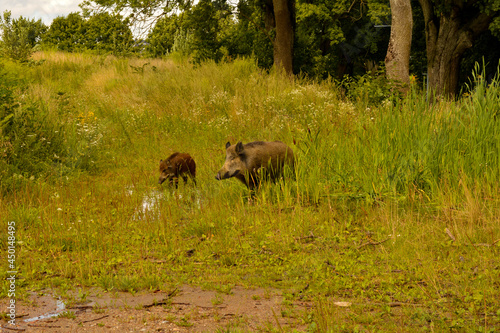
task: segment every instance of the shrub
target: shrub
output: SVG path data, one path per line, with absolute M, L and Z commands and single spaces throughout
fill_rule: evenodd
M 56 115 L 52 114 L 43 102 L 30 100 L 20 93 L 25 90 L 25 83 L 16 77 L 16 75 L 1 65 L 0 70 L 0 176 L 2 180 L 0 191 L 10 191 L 19 183 L 29 179 L 42 178 L 48 178 L 69 173 L 73 170 L 89 170 L 95 167 L 94 161 L 97 153 L 96 146 L 103 134 L 97 133 L 98 125 L 86 119 L 75 124 L 66 122 Z
M 47 26 L 44 25 L 41 20 L 35 21 L 34 19 L 30 20 L 22 17 L 12 20 L 10 11 L 5 11 L 3 15 L 3 20 L 0 16 L 0 27 L 2 34 L 2 39 L 1 43 L 2 53 L 7 57 L 22 62 L 27 62 L 33 53 L 33 49 L 47 29 Z

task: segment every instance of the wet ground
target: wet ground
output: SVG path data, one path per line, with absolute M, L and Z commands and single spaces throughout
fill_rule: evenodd
M 285 302 L 278 291 L 259 289 L 247 289 L 240 287 L 233 288 L 230 294 L 225 294 L 189 286 L 183 286 L 169 292 L 139 293 L 135 294 L 115 292 L 104 292 L 96 290 L 79 291 L 67 300 L 56 299 L 49 290 L 42 294 L 32 294 L 25 300 L 16 302 L 16 326 L 12 326 L 4 319 L 1 323 L 2 331 L 9 332 L 179 332 L 215 332 L 236 331 L 240 332 L 267 331 L 305 331 L 307 327 L 305 321 L 311 305 L 305 302 Z M 0 303 L 3 312 L 7 305 L 8 299 L 2 299 Z

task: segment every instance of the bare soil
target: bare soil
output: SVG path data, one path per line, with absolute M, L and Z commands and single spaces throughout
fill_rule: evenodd
M 25 300 L 16 302 L 16 326 L 9 325 L 6 318 L 2 322 L 0 331 L 11 332 L 137 332 L 217 332 L 234 331 L 243 332 L 266 331 L 304 331 L 307 327 L 304 320 L 312 304 L 305 302 L 284 302 L 281 294 L 278 290 L 232 288 L 230 295 L 188 286 L 183 286 L 169 292 L 136 293 L 108 292 L 88 290 L 82 298 L 82 291 L 75 299 L 84 299 L 84 302 L 69 301 L 62 310 L 61 305 L 49 292 L 42 294 L 32 294 Z M 9 300 L 2 299 L 0 303 L 3 313 Z

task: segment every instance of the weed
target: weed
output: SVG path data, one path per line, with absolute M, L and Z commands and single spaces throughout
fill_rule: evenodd
M 193 326 L 193 323 L 188 320 L 190 320 L 190 316 L 188 315 L 186 315 L 182 317 L 181 316 L 180 320 L 175 322 L 176 325 L 182 327 L 189 327 Z
M 61 312 L 58 316 L 60 318 L 75 319 L 76 317 L 75 313 L 72 311 L 63 311 L 65 312 Z
M 219 294 L 216 294 L 211 300 L 212 305 L 216 306 L 219 305 L 223 304 L 224 300 L 223 296 Z

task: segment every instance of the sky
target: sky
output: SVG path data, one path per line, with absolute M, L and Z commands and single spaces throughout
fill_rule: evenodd
M 13 20 L 21 16 L 30 19 L 36 19 L 34 20 L 42 19 L 43 23 L 47 25 L 50 25 L 53 19 L 59 16 L 66 16 L 73 12 L 81 11 L 78 5 L 84 0 L 0 0 L 0 15 L 3 15 L 4 10 L 11 11 Z

